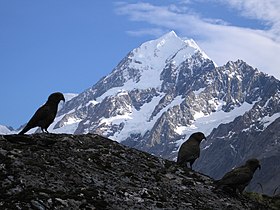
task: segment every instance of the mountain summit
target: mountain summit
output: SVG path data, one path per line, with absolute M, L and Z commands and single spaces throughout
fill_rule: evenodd
M 261 182 L 265 193 L 273 194 L 275 182 L 280 183 L 280 169 L 275 167 L 275 163 L 280 159 L 279 141 L 280 131 L 276 129 L 279 123 L 280 111 L 280 82 L 273 77 L 263 73 L 241 60 L 231 61 L 222 66 L 217 67 L 214 62 L 203 52 L 193 40 L 183 40 L 172 31 L 157 39 L 143 43 L 142 45 L 128 53 L 114 69 L 110 74 L 103 78 L 94 85 L 69 101 L 65 105 L 59 112 L 57 118 L 49 130 L 58 133 L 73 133 L 77 134 L 94 133 L 99 134 L 125 144 L 165 158 L 176 160 L 178 148 L 192 133 L 200 131 L 207 135 L 207 142 L 202 143 L 202 152 L 201 156 L 194 165 L 195 170 L 199 170 L 215 178 L 219 178 L 233 167 L 241 164 L 250 158 L 258 158 L 270 176 L 261 172 L 256 174 L 256 182 L 252 183 L 251 190 L 260 191 L 257 183 Z
M 193 40 L 184 40 L 180 38 L 173 31 L 166 34 L 158 39 L 150 41 L 144 43 L 139 47 L 131 51 L 120 63 L 113 71 L 113 72 L 104 78 L 104 82 L 111 82 L 112 78 L 118 79 L 118 86 L 122 86 L 122 88 L 128 91 L 136 88 L 141 89 L 155 88 L 159 89 L 163 81 L 161 77 L 162 70 L 169 65 L 176 67 L 180 65 L 183 62 L 195 55 L 196 55 L 204 59 L 209 59 L 207 55 L 201 50 Z M 110 91 L 110 94 L 114 94 L 119 91 L 119 87 Z M 107 94 L 102 97 L 109 95 Z

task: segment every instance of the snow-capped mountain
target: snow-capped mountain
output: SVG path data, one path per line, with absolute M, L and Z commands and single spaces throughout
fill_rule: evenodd
M 280 84 L 278 80 L 255 69 L 241 60 L 231 62 L 219 67 L 203 52 L 193 40 L 185 40 L 180 38 L 173 31 L 157 39 L 146 42 L 129 53 L 108 76 L 103 78 L 93 86 L 66 103 L 59 113 L 51 128 L 56 133 L 97 133 L 136 148 L 170 159 L 175 159 L 179 147 L 193 132 L 202 131 L 208 136 L 208 140 L 204 143 L 201 158 L 197 161 L 196 169 L 217 178 L 233 167 L 241 164 L 247 159 L 253 156 L 260 159 L 265 165 L 266 173 L 271 173 L 280 184 L 279 168 L 268 168 L 267 165 L 272 165 L 271 160 L 279 162 L 280 150 L 278 137 L 280 133 L 274 129 L 278 123 L 280 115 Z M 263 185 L 266 193 L 272 193 L 271 181 L 264 181 Z M 265 175 L 257 175 L 256 183 L 265 177 Z M 267 140 L 263 140 L 265 132 L 271 135 Z M 258 191 L 256 184 L 252 187 Z
M 55 124 L 54 129 L 58 132 L 62 129 L 76 126 L 75 133 L 97 132 L 120 141 L 126 140 L 130 135 L 134 136 L 139 134 L 143 137 L 153 126 L 165 111 L 174 106 L 181 104 L 185 99 L 185 89 L 192 85 L 192 81 L 185 81 L 184 78 L 194 74 L 196 77 L 200 72 L 208 69 L 212 69 L 216 66 L 209 58 L 196 44 L 193 40 L 182 40 L 173 31 L 158 39 L 147 42 L 130 52 L 113 71 L 110 75 L 100 80 L 96 85 L 82 93 L 79 96 L 67 103 L 60 113 L 60 119 Z M 201 83 L 203 81 L 196 81 Z
M 0 125 L 0 134 L 4 135 L 11 134 L 13 130 L 13 129 L 3 125 Z

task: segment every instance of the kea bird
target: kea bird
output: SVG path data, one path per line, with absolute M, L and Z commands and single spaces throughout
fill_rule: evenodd
M 47 129 L 54 120 L 57 113 L 58 105 L 61 100 L 65 102 L 65 99 L 62 93 L 58 92 L 54 93 L 52 93 L 48 98 L 47 102 L 38 109 L 26 125 L 20 133 L 19 132 L 20 135 L 25 133 L 31 129 L 35 127 L 40 127 L 42 131 L 48 133 Z
M 260 162 L 256 159 L 250 159 L 246 161 L 245 165 L 243 165 L 232 170 L 228 172 L 219 180 L 215 181 L 216 187 L 216 189 L 220 188 L 224 189 L 228 189 L 233 190 L 235 194 L 237 189 L 240 193 L 242 193 L 253 177 L 254 173 L 255 172 L 257 168 L 261 169 Z
M 182 166 L 187 165 L 187 163 L 190 163 L 190 167 L 192 170 L 192 166 L 196 159 L 199 158 L 200 154 L 200 144 L 203 139 L 207 140 L 206 139 L 205 135 L 201 132 L 196 132 L 191 135 L 188 140 L 183 143 L 180 148 L 178 154 L 177 160 L 177 164 L 181 165 Z

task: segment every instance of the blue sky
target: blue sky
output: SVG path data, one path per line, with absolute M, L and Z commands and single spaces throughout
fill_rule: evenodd
M 80 93 L 93 85 L 103 76 L 107 75 L 129 51 L 148 40 L 156 38 L 173 29 L 181 37 L 193 38 L 204 51 L 219 65 L 223 65 L 226 61 L 241 59 L 267 73 L 280 78 L 279 68 L 280 64 L 280 0 L 179 0 L 127 1 L 57 0 L 40 1 L 34 0 L 0 0 L 0 69 L 1 73 L 0 94 L 0 124 L 12 126 L 16 128 L 28 121 L 38 107 L 45 102 L 49 94 L 55 91 L 60 91 L 66 93 Z

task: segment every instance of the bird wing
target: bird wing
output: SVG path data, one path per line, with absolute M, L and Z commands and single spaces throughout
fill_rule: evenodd
M 35 113 L 32 117 L 27 124 L 27 126 L 36 127 L 36 126 L 40 126 L 42 123 L 42 121 L 48 117 L 50 111 L 50 107 L 49 106 L 45 104 L 46 105 L 41 106 Z
M 189 161 L 195 159 L 197 159 L 199 156 L 199 152 L 200 150 L 198 145 L 192 144 L 194 142 L 191 142 L 187 141 L 183 143 L 179 150 L 178 155 L 178 160 L 177 162 L 185 161 Z
M 245 167 L 240 167 L 235 169 L 225 174 L 222 179 L 218 181 L 218 184 L 221 185 L 240 185 L 248 183 L 252 178 L 252 174 L 249 168 Z

